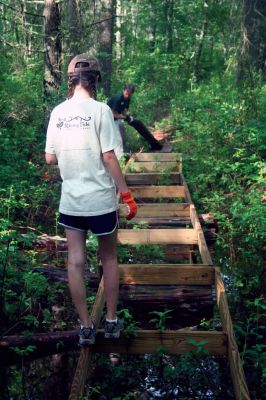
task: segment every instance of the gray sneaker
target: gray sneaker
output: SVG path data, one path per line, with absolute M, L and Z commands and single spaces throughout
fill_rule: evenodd
M 82 346 L 90 345 L 95 343 L 95 339 L 96 329 L 95 325 L 92 322 L 92 326 L 88 328 L 82 327 L 80 327 L 79 334 L 79 345 Z
M 123 323 L 123 321 L 119 319 L 117 319 L 117 322 L 110 322 L 106 320 L 103 323 L 103 324 L 105 331 L 104 337 L 107 338 L 116 338 L 116 339 L 120 337 L 120 333 L 123 329 L 124 328 Z

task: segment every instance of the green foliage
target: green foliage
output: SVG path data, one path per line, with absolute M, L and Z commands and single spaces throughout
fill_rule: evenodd
M 36 346 L 32 346 L 30 345 L 25 348 L 23 348 L 11 347 L 11 348 L 15 353 L 21 356 L 26 356 L 32 353 L 36 350 Z
M 155 324 L 156 329 L 157 329 L 161 332 L 163 332 L 166 328 L 166 320 L 172 318 L 169 314 L 173 311 L 171 310 L 166 310 L 162 312 L 157 311 L 153 311 L 149 313 L 155 315 L 155 318 L 151 319 L 150 322 L 154 324 Z
M 133 114 L 144 122 L 163 128 L 170 125 L 174 131 L 174 150 L 183 154 L 184 173 L 198 211 L 213 213 L 219 226 L 213 261 L 223 269 L 231 311 L 252 398 L 263 398 L 266 390 L 264 381 L 266 376 L 264 335 L 265 329 L 265 237 L 266 231 L 264 190 L 265 186 L 266 122 L 265 111 L 266 87 L 260 75 L 256 75 L 251 68 L 240 86 L 236 81 L 237 68 L 240 64 L 242 2 L 214 1 L 151 1 L 123 0 L 115 28 L 115 33 L 121 33 L 121 42 L 114 42 L 112 92 L 120 91 L 125 82 L 136 83 L 136 91 L 132 99 Z M 59 300 L 72 319 L 72 310 L 66 302 L 63 287 L 49 283 L 35 268 L 39 266 L 39 256 L 31 245 L 35 235 L 23 234 L 29 227 L 47 233 L 59 233 L 56 226 L 60 184 L 56 168 L 44 166 L 45 123 L 43 92 L 43 27 L 31 13 L 43 14 L 43 4 L 28 3 L 25 26 L 21 23 L 21 4 L 15 0 L 11 7 L 2 5 L 0 58 L 1 62 L 0 91 L 0 303 L 1 334 L 21 333 L 28 334 L 36 330 L 48 329 L 52 325 L 64 329 L 65 320 L 55 322 L 51 306 Z M 143 391 L 151 397 L 158 388 L 161 398 L 174 398 L 180 396 L 197 399 L 221 393 L 229 399 L 233 395 L 215 379 L 220 375 L 213 359 L 207 357 L 203 364 L 199 359 L 202 344 L 192 343 L 197 350 L 174 360 L 167 357 L 161 348 L 155 358 L 149 356 L 139 359 L 127 357 L 124 365 L 110 366 L 108 360 L 99 357 L 102 370 L 111 381 L 97 383 L 97 375 L 89 399 L 97 399 L 102 391 L 118 399 L 140 398 Z M 102 19 L 95 1 L 94 7 L 87 7 L 85 2 L 80 3 L 81 26 L 88 26 L 80 43 L 80 51 L 93 47 L 97 52 L 98 24 L 90 24 Z M 160 246 L 118 246 L 119 262 L 162 262 L 163 257 Z M 61 33 L 63 40 L 63 67 L 67 64 L 69 54 L 68 9 L 61 1 Z M 24 378 L 13 365 L 10 369 L 11 384 L 10 397 L 27 398 L 23 392 Z M 127 127 L 131 151 L 148 148 L 146 142 L 131 128 Z M 96 269 L 99 260 L 96 240 L 90 237 L 87 245 L 88 261 Z M 207 23 L 199 61 L 199 83 L 195 78 L 196 49 L 206 19 Z M 122 313 L 127 325 L 126 330 L 129 337 L 136 333 L 136 324 L 125 308 Z M 65 98 L 67 85 L 65 76 L 60 91 L 52 96 L 50 107 Z M 153 320 L 159 330 L 165 329 L 168 312 L 155 314 Z M 32 47 L 28 55 L 24 53 L 27 39 Z M 107 100 L 100 88 L 98 100 Z M 20 351 L 22 355 L 32 350 L 27 348 Z M 211 381 L 212 394 L 206 390 Z M 136 388 L 136 381 L 141 382 L 141 389 Z M 89 295 L 89 303 L 93 302 L 93 295 Z M 191 387 L 182 388 L 188 381 Z M 168 184 L 167 178 L 160 183 Z
M 130 338 L 135 337 L 138 335 L 137 328 L 138 322 L 134 321 L 133 317 L 128 309 L 124 308 L 120 310 L 119 310 L 117 314 L 123 320 L 124 326 L 123 334 L 126 338 Z

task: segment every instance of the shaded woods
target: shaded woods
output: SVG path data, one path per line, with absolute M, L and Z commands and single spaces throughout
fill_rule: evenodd
M 154 130 L 170 132 L 174 151 L 182 153 L 184 172 L 199 213 L 212 213 L 218 226 L 212 258 L 223 271 L 232 318 L 252 400 L 262 400 L 266 392 L 265 322 L 266 318 L 265 285 L 265 206 L 266 96 L 266 3 L 262 0 L 178 0 L 106 0 L 86 1 L 72 0 L 61 2 L 53 0 L 36 1 L 2 0 L 0 4 L 0 60 L 1 64 L 0 87 L 0 158 L 1 162 L 0 177 L 0 335 L 29 335 L 58 330 L 69 331 L 76 328 L 76 320 L 64 282 L 59 280 L 53 281 L 45 274 L 38 272 L 38 268 L 52 267 L 64 269 L 66 254 L 60 247 L 41 252 L 34 244 L 38 236 L 44 233 L 63 236 L 63 232 L 57 225 L 57 208 L 60 190 L 57 168 L 48 168 L 44 162 L 45 131 L 50 110 L 67 96 L 66 67 L 73 54 L 88 51 L 100 59 L 105 84 L 100 87 L 98 99 L 105 102 L 111 94 L 121 90 L 124 83 L 131 82 L 137 86 L 132 103 L 133 114 Z M 48 364 L 55 374 L 61 362 L 64 380 L 74 365 L 66 354 L 64 359 L 50 363 L 44 359 L 42 367 L 21 362 L 12 366 L 0 366 L 0 397 L 4 399 L 48 399 L 43 387 L 38 394 L 33 387 L 38 374 L 47 376 Z M 146 145 L 131 127 L 127 127 L 130 148 L 135 151 Z M 95 242 L 92 237 L 88 245 L 88 262 L 93 272 L 98 262 Z M 31 345 L 22 349 L 14 348 L 15 355 L 26 356 L 35 350 Z M 116 370 L 102 365 L 98 370 L 109 371 L 115 381 L 121 378 Z M 189 357 L 176 367 L 178 377 L 190 361 Z M 151 254 L 143 247 L 141 256 L 153 258 L 158 256 L 158 248 Z M 103 382 L 95 384 L 94 398 L 98 398 L 96 392 L 104 387 Z M 120 249 L 119 258 L 123 260 L 130 256 Z M 135 370 L 143 368 L 139 360 L 135 360 Z M 90 291 L 88 300 L 91 305 L 95 292 Z M 128 394 L 120 399 L 140 398 Z M 152 369 L 159 363 L 155 359 Z M 162 373 L 171 374 L 166 368 Z

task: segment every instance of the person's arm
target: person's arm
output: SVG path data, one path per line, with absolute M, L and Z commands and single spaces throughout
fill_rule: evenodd
M 115 118 L 120 119 L 124 119 L 124 115 L 123 115 L 118 112 L 114 110 L 112 110 L 114 117 Z
M 103 160 L 106 167 L 110 174 L 114 180 L 117 187 L 120 192 L 121 193 L 128 192 L 129 190 L 123 175 L 117 158 L 114 152 L 114 150 L 112 150 L 103 153 Z
M 58 163 L 58 162 L 57 158 L 55 154 L 51 154 L 46 152 L 45 155 L 46 163 L 50 165 L 57 165 Z
M 103 153 L 103 160 L 107 169 L 111 175 L 115 182 L 119 190 L 122 201 L 127 205 L 128 211 L 125 216 L 127 220 L 132 219 L 137 213 L 137 206 L 128 188 L 120 167 L 119 163 L 115 154 L 113 150 Z

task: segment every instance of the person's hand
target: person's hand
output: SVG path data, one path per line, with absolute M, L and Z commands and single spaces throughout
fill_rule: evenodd
M 124 119 L 128 124 L 132 123 L 134 119 L 131 115 L 126 115 Z
M 121 198 L 123 203 L 127 205 L 128 211 L 126 215 L 125 216 L 127 220 L 131 220 L 137 213 L 137 206 L 135 201 L 131 195 L 131 191 L 127 191 L 129 192 L 121 193 Z

